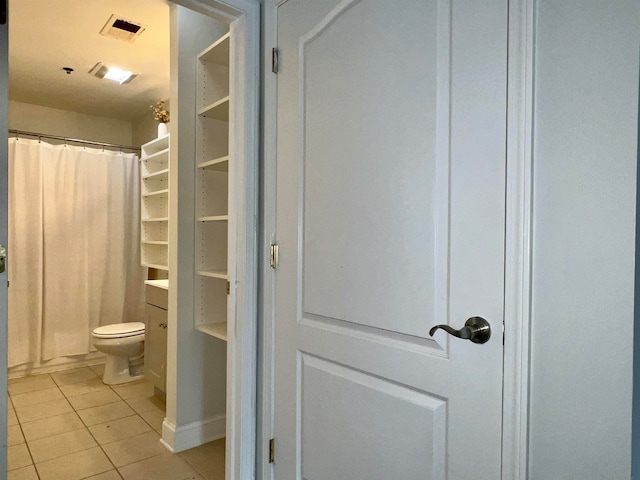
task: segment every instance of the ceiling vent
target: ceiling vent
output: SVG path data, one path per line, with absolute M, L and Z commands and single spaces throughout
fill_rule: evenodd
M 120 16 L 114 14 L 108 20 L 100 32 L 101 35 L 107 36 L 131 43 L 135 41 L 146 29 L 146 25 L 126 19 Z

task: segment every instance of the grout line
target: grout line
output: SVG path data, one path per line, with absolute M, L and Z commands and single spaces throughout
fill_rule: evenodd
M 113 467 L 117 474 L 121 479 L 123 478 L 119 471 L 109 456 L 104 449 L 102 445 L 94 435 L 89 428 L 78 414 L 78 412 L 74 406 L 72 405 L 74 411 L 80 418 L 82 422 L 89 434 L 94 440 L 97 445 L 103 453 L 109 462 Z M 110 386 L 109 387 L 110 390 L 114 390 Z
M 37 468 L 30 448 L 29 443 L 26 438 L 22 427 L 22 423 L 19 418 L 16 411 L 15 406 L 13 403 L 12 397 L 10 394 L 8 399 L 14 411 L 14 413 L 18 422 L 19 427 L 24 440 L 25 445 L 29 454 L 33 467 L 33 468 L 36 473 L 38 480 L 41 478 Z M 24 468 L 23 466 L 19 468 Z
M 113 471 L 115 471 L 120 479 L 124 478 L 121 473 L 120 470 L 113 462 L 107 454 L 102 445 L 93 434 L 82 418 L 77 412 L 81 411 L 85 409 L 77 409 L 69 400 L 70 397 L 74 397 L 78 395 L 73 395 L 69 396 L 62 391 L 61 386 L 57 384 L 53 378 L 52 379 L 56 387 L 47 387 L 50 388 L 57 388 L 61 392 L 64 399 L 68 402 L 72 409 L 73 413 L 79 417 L 81 421 L 83 426 L 82 428 L 86 430 L 106 457 L 113 468 Z M 123 401 L 127 405 L 134 411 L 134 415 L 139 417 L 142 421 L 150 427 L 152 432 L 161 435 L 155 428 L 150 421 L 148 421 L 130 405 L 129 401 L 133 400 L 138 397 L 132 397 L 128 399 L 123 398 L 123 397 L 116 389 L 109 385 L 107 385 L 108 389 L 115 393 L 120 400 L 116 401 Z M 179 452 L 181 453 L 171 454 L 177 457 L 184 461 L 196 472 L 202 477 L 206 480 L 208 477 L 195 465 L 190 462 L 183 454 L 185 452 Z M 25 444 L 28 450 L 34 469 L 39 480 L 41 479 L 40 473 L 31 453 L 29 443 L 25 436 Z M 18 424 L 20 427 L 21 432 L 24 438 L 24 432 L 22 429 L 23 422 L 21 422 L 16 413 L 16 417 L 18 420 Z M 15 413 L 15 406 L 11 395 L 9 395 L 9 401 Z M 144 459 L 119 467 L 121 468 L 140 462 L 148 460 L 149 459 Z M 84 393 L 87 394 L 103 391 L 106 392 L 107 389 L 91 391 Z M 78 382 L 74 382 L 75 384 L 85 382 L 92 381 L 89 379 Z M 107 404 L 99 405 L 97 406 L 102 406 L 116 402 L 108 402 Z M 84 450 L 91 448 L 96 448 L 93 446 L 88 448 Z M 98 378 L 100 378 L 98 374 L 95 372 Z M 142 384 L 142 380 L 141 382 L 135 382 Z M 148 411 L 152 412 L 155 410 L 150 410 Z M 48 374 L 40 374 L 43 375 L 50 375 Z M 92 406 L 87 408 L 93 408 Z M 23 423 L 29 423 L 28 421 Z M 44 417 L 47 418 L 52 418 L 50 417 Z M 119 387 L 123 385 L 118 385 Z M 166 416 L 166 409 L 165 414 Z

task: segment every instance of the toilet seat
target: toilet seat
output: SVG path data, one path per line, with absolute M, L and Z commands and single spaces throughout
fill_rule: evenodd
M 97 338 L 122 338 L 145 334 L 145 324 L 141 322 L 128 322 L 126 323 L 121 323 L 102 326 L 93 330 L 93 336 Z

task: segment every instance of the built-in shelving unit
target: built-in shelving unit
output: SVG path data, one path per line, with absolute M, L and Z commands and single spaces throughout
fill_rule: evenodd
M 169 167 L 169 134 L 142 145 L 142 153 L 140 161 L 141 169 L 141 265 L 162 270 L 168 270 L 168 203 L 169 191 L 168 187 Z
M 223 340 L 227 341 L 227 306 L 230 269 L 228 251 L 229 225 L 229 165 L 229 105 L 232 100 L 229 94 L 229 57 L 230 35 L 226 34 L 198 55 L 197 87 L 197 100 L 196 159 L 195 163 L 196 175 L 196 220 L 195 273 L 196 280 L 195 303 L 196 318 L 195 326 L 199 331 Z

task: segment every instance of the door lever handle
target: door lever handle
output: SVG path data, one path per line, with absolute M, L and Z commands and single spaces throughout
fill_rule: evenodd
M 431 337 L 439 328 L 456 337 L 469 340 L 475 343 L 482 344 L 487 342 L 491 335 L 491 329 L 488 321 L 481 317 L 471 317 L 465 322 L 465 326 L 461 329 L 457 330 L 447 325 L 436 325 L 430 329 L 429 334 Z

